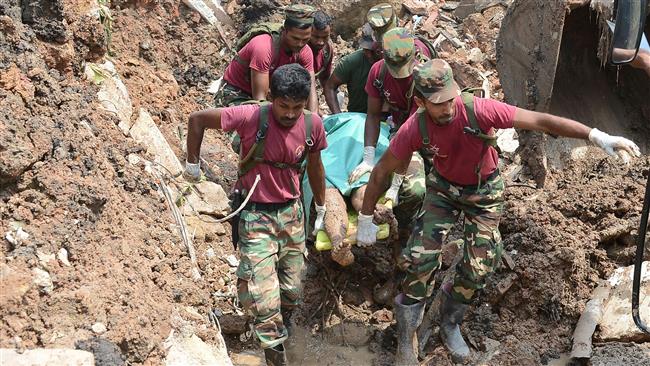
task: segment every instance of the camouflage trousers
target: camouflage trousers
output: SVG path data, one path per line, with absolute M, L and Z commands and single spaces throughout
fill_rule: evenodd
M 398 225 L 401 231 L 410 233 L 412 229 L 425 197 L 426 187 L 425 183 L 424 162 L 421 156 L 417 152 L 413 154 L 398 194 L 398 204 L 394 210 L 395 216 L 398 222 Z
M 281 308 L 294 308 L 300 304 L 300 283 L 301 271 L 304 263 L 305 243 L 304 220 L 301 202 L 297 201 L 282 208 L 271 210 L 256 209 L 255 203 L 251 209 L 242 210 L 239 225 L 239 237 L 240 263 L 236 273 L 238 278 L 238 297 L 242 305 L 254 315 L 254 330 L 263 348 L 273 347 L 284 342 L 289 335 L 283 323 Z
M 484 287 L 486 277 L 498 267 L 501 258 L 502 246 L 498 225 L 503 211 L 503 199 L 504 183 L 498 171 L 481 184 L 477 191 L 477 186 L 462 186 L 453 184 L 432 171 L 427 178 L 427 192 L 423 206 L 410 239 L 398 259 L 398 266 L 403 272 L 404 277 L 401 283 L 403 293 L 412 300 L 420 301 L 432 294 L 433 288 L 433 275 L 440 267 L 442 262 L 441 258 L 442 246 L 448 233 L 454 226 L 461 212 L 464 212 L 464 241 L 462 261 L 458 263 L 450 294 L 454 299 L 463 303 L 469 303 L 476 292 Z

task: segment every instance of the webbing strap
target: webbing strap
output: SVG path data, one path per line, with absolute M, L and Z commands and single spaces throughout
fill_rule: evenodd
M 281 39 L 280 35 L 273 33 L 268 33 L 272 38 L 272 57 L 271 66 L 276 65 L 279 58 L 280 53 Z M 247 81 L 249 82 L 251 81 L 250 68 L 250 60 L 245 60 L 240 57 L 237 52 L 234 57 L 234 60 L 246 69 L 245 75 Z
M 265 139 L 268 126 L 268 115 L 270 107 L 270 103 L 265 103 L 260 105 L 260 110 L 257 133 L 255 142 L 245 157 L 240 160 L 239 167 L 239 176 L 241 177 L 247 173 L 256 165 L 263 160 L 264 146 Z
M 423 145 L 429 145 L 430 141 L 428 133 L 426 115 L 425 116 L 426 111 L 422 110 L 424 111 L 418 111 L 417 114 L 418 118 L 419 130 L 422 140 Z

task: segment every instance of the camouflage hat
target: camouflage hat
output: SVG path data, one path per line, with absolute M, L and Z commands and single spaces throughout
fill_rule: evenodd
M 432 59 L 422 64 L 418 64 L 413 70 L 414 78 L 414 87 L 425 97 L 432 103 L 442 103 L 461 95 L 461 91 L 453 77 L 453 72 L 449 64 L 445 61 L 441 59 Z
M 296 5 L 291 5 L 285 8 L 285 18 L 302 24 L 313 24 L 313 13 L 317 10 L 313 6 L 300 4 L 294 4 Z
M 384 33 L 393 28 L 397 27 L 397 17 L 393 7 L 387 3 L 381 3 L 369 9 L 366 17 L 367 21 L 375 32 L 376 38 L 379 39 Z
M 364 49 L 373 50 L 377 48 L 378 44 L 374 35 L 373 29 L 371 27 L 368 23 L 365 23 L 362 28 L 362 34 L 359 40 L 359 46 Z
M 404 28 L 394 28 L 385 33 L 382 40 L 383 58 L 388 70 L 393 77 L 398 79 L 405 78 L 411 75 L 415 62 L 415 48 L 414 37 Z

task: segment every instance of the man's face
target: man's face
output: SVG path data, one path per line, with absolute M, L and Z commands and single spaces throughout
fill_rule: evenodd
M 311 35 L 313 26 L 306 29 L 293 28 L 289 28 L 285 29 L 284 34 L 283 41 L 285 49 L 289 50 L 293 53 L 299 53 L 302 48 L 309 42 Z
M 315 51 L 319 51 L 326 45 L 330 38 L 331 31 L 331 27 L 329 25 L 324 28 L 325 29 L 319 30 L 315 28 L 312 28 L 311 37 L 309 43 L 310 47 Z
M 451 99 L 447 101 L 440 103 L 433 103 L 428 100 L 424 100 L 416 96 L 415 97 L 416 104 L 420 107 L 425 108 L 429 116 L 435 124 L 443 126 L 448 124 L 452 121 L 455 116 L 456 111 L 454 103 L 455 99 Z
M 279 97 L 277 98 L 272 98 L 273 107 L 272 108 L 272 113 L 275 120 L 282 126 L 288 128 L 294 125 L 302 114 L 304 109 L 306 108 L 307 100 L 296 101 L 290 98 Z
M 364 53 L 367 59 L 371 61 L 371 63 L 375 63 L 383 58 L 383 52 L 381 48 L 376 48 L 372 50 L 366 49 L 364 49 Z

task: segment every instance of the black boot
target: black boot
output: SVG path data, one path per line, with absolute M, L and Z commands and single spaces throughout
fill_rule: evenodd
M 461 324 L 468 305 L 459 302 L 455 300 L 444 290 L 442 292 L 442 301 L 440 309 L 440 314 L 441 318 L 440 325 L 440 335 L 445 346 L 451 355 L 453 361 L 458 363 L 463 362 L 468 358 L 470 353 L 469 348 L 462 336 L 459 325 Z
M 418 358 L 418 343 L 416 331 L 423 318 L 425 303 L 422 301 L 412 305 L 403 305 L 404 296 L 402 293 L 395 297 L 394 306 L 394 311 L 397 322 L 397 328 L 398 332 L 397 337 L 398 343 L 395 361 L 395 366 L 406 366 L 419 365 Z
M 293 325 L 291 321 L 292 315 L 293 317 L 294 308 L 287 308 L 283 307 L 282 309 L 281 307 L 281 314 L 285 328 L 287 329 L 288 336 L 291 336 L 293 332 Z
M 288 364 L 286 353 L 283 344 L 280 344 L 274 347 L 264 349 L 265 359 L 268 366 L 287 366 Z

